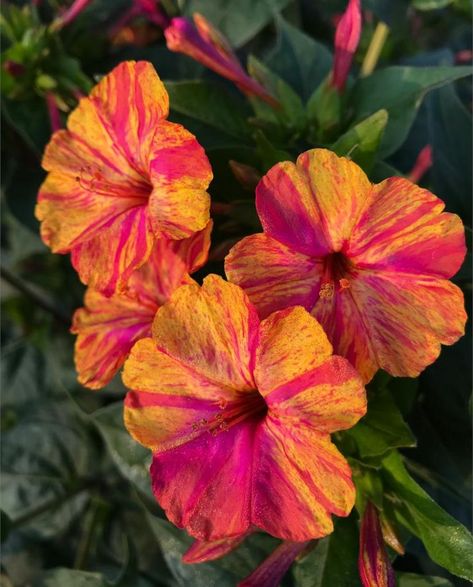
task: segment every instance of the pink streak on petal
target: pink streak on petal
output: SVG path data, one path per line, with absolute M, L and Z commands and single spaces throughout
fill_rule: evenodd
M 218 559 L 224 556 L 238 547 L 252 531 L 230 538 L 224 538 L 219 540 L 208 542 L 196 540 L 183 556 L 182 559 L 184 563 L 191 564 L 200 563 Z
M 332 79 L 332 84 L 341 92 L 343 91 L 348 77 L 349 71 L 351 67 L 353 56 L 357 49 L 361 34 L 362 18 L 361 13 L 360 0 L 349 0 L 348 6 L 338 24 L 336 29 L 335 38 L 335 52 Z
M 257 567 L 257 569 L 248 577 L 239 583 L 237 587 L 277 587 L 296 558 L 300 554 L 305 550 L 311 541 L 299 542 L 295 542 L 285 541 L 277 547 L 265 561 Z

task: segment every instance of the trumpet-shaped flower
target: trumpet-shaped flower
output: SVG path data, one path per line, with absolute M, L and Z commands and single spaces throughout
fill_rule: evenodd
M 71 332 L 78 334 L 75 346 L 75 362 L 79 382 L 90 389 L 100 389 L 110 382 L 121 367 L 134 343 L 141 338 L 151 336 L 151 327 L 156 312 L 169 298 L 175 289 L 181 285 L 194 282 L 189 275 L 203 265 L 206 261 L 210 244 L 211 221 L 207 227 L 190 238 L 177 241 L 159 239 L 147 263 L 131 275 L 127 291 L 108 298 L 95 289 L 88 288 L 85 297 L 85 307 L 78 309 L 74 314 Z
M 361 379 L 347 360 L 332 355 L 332 347 L 318 322 L 299 306 L 272 314 L 262 322 L 242 289 L 216 276 L 208 276 L 200 289 L 197 285 L 181 286 L 157 313 L 153 326 L 153 337 L 140 340 L 135 344 L 124 367 L 123 381 L 130 390 L 125 401 L 125 423 L 133 438 L 153 451 L 151 471 L 154 494 L 172 522 L 200 540 L 209 541 L 240 536 L 255 527 L 286 540 L 301 541 L 326 535 L 333 530 L 331 515 L 347 516 L 354 504 L 354 489 L 348 464 L 330 440 L 330 433 L 353 426 L 366 411 L 366 397 Z
M 227 41 L 220 32 L 215 29 L 202 15 L 195 13 L 193 17 L 195 26 L 188 19 L 181 17 L 173 18 L 170 26 L 164 31 L 168 48 L 172 51 L 179 52 L 187 55 L 224 77 L 234 82 L 243 93 L 256 96 L 274 106 L 278 104 L 277 100 L 273 97 L 257 82 L 247 75 Z
M 233 247 L 226 259 L 226 272 L 229 279 L 244 288 L 263 318 L 275 311 L 298 304 L 310 311 L 321 323 L 337 353 L 349 359 L 367 382 L 379 367 L 396 376 L 416 376 L 439 355 L 441 344 L 452 344 L 463 334 L 466 317 L 461 290 L 447 280 L 458 271 L 465 254 L 464 229 L 458 216 L 443 212 L 444 203 L 428 191 L 403 178 L 393 177 L 373 186 L 356 163 L 323 149 L 314 149 L 301 154 L 296 163 L 285 162 L 275 165 L 257 185 L 255 204 L 265 233 L 246 237 Z
M 192 134 L 179 125 L 166 121 L 169 108 L 168 96 L 152 65 L 146 62 L 124 62 L 101 80 L 88 97 L 82 99 L 68 119 L 67 129 L 55 133 L 45 151 L 43 166 L 49 173 L 39 191 L 36 215 L 41 222 L 41 234 L 45 243 L 58 253 L 71 253 L 72 261 L 82 281 L 109 296 L 117 290 L 124 290 L 132 273 L 147 261 L 157 240 L 163 237 L 170 239 L 183 239 L 204 228 L 209 220 L 209 196 L 206 190 L 212 177 L 211 168 L 205 153 Z

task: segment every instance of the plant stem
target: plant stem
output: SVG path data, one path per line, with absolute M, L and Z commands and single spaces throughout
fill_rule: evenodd
M 0 277 L 3 279 L 13 287 L 30 299 L 45 311 L 49 313 L 60 323 L 70 326 L 70 318 L 62 312 L 40 294 L 28 284 L 13 274 L 6 267 L 0 266 Z
M 74 562 L 74 569 L 82 569 L 86 567 L 87 562 L 92 545 L 97 523 L 100 519 L 99 513 L 102 507 L 102 503 L 97 496 L 92 496 L 89 508 L 87 512 L 84 524 Z
M 363 61 L 360 74 L 360 77 L 365 77 L 369 75 L 374 71 L 380 56 L 383 47 L 389 32 L 389 27 L 383 22 L 379 22 L 376 27 L 366 54 Z

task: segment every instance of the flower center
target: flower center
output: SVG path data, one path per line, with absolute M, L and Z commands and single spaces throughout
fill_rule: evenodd
M 350 288 L 350 281 L 352 277 L 354 266 L 353 262 L 341 252 L 335 252 L 326 256 L 323 261 L 323 275 L 319 292 L 320 299 L 331 299 L 336 291 L 342 291 Z
M 221 399 L 218 404 L 220 411 L 211 419 L 202 419 L 192 425 L 193 430 L 206 429 L 211 435 L 215 436 L 221 432 L 227 431 L 230 427 L 235 425 L 242 421 L 247 419 L 258 420 L 263 419 L 267 412 L 267 405 L 262 395 L 256 390 L 248 392 L 242 392 L 237 399 L 229 401 L 225 399 Z

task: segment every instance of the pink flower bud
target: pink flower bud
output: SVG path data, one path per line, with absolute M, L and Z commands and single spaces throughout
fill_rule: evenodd
M 15 78 L 20 77 L 25 73 L 26 69 L 23 64 L 16 62 L 12 60 L 6 60 L 3 64 L 3 69 L 10 75 Z
M 388 557 L 384 544 L 383 537 L 377 511 L 375 507 L 372 503 L 368 502 L 362 520 L 360 532 L 360 540 L 358 566 L 361 580 L 364 587 L 395 587 L 395 576 Z
M 62 28 L 68 25 L 75 20 L 84 9 L 90 4 L 92 0 L 75 0 L 71 6 L 59 17 L 55 24 L 55 28 L 58 29 Z
M 349 0 L 347 8 L 338 23 L 335 35 L 335 51 L 332 78 L 332 84 L 339 92 L 343 92 L 352 62 L 354 54 L 358 46 L 361 34 L 362 17 L 361 15 L 360 0 Z
M 52 131 L 54 132 L 62 128 L 62 123 L 59 110 L 57 103 L 56 98 L 53 92 L 48 92 L 46 95 L 46 102 Z
M 414 183 L 418 183 L 429 169 L 432 165 L 432 145 L 426 145 L 419 153 L 414 166 L 411 171 L 408 175 L 408 179 Z
M 277 587 L 295 559 L 305 550 L 311 541 L 301 542 L 295 542 L 285 541 L 278 546 L 267 559 L 264 560 L 251 575 L 239 583 L 238 587 Z

